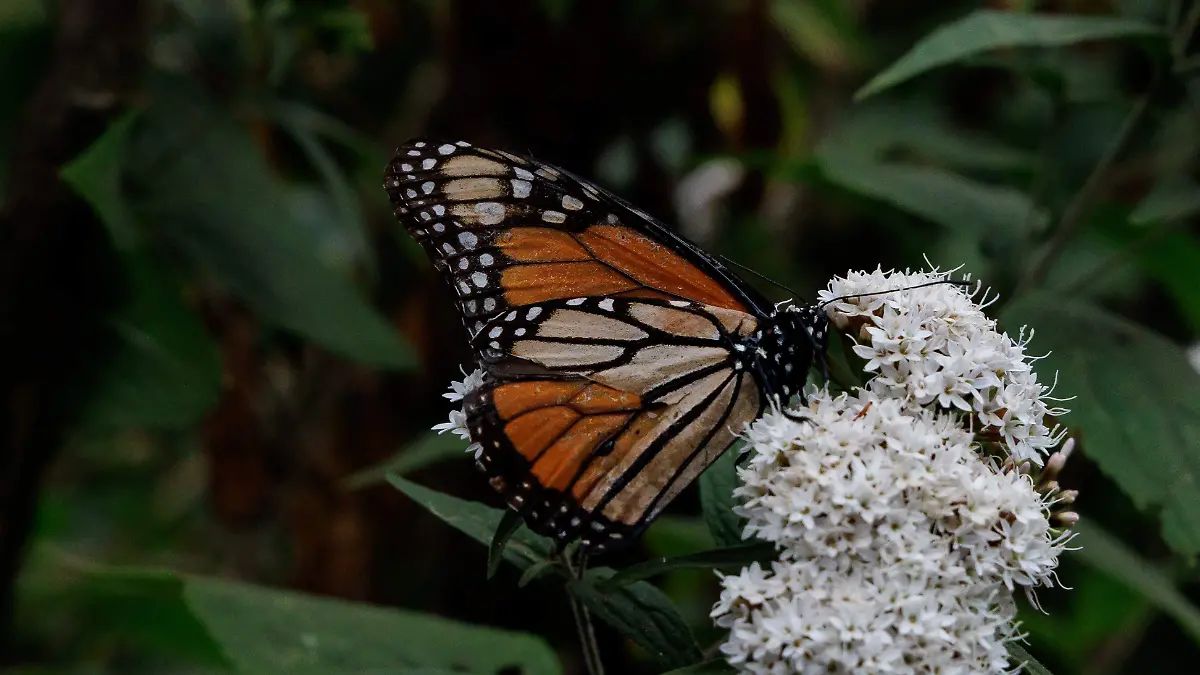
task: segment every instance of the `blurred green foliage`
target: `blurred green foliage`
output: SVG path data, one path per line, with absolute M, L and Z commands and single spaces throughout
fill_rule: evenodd
M 1081 491 L 1081 551 L 1065 557 L 1061 589 L 1040 594 L 1047 614 L 1022 610 L 1036 673 L 1153 673 L 1197 662 L 1200 642 L 1196 556 L 1200 551 L 1200 141 L 1200 3 L 1195 0 L 1079 0 L 988 2 L 774 0 L 676 5 L 653 0 L 472 2 L 301 0 L 147 0 L 128 4 L 144 27 L 137 83 L 105 130 L 71 129 L 76 158 L 54 168 L 91 211 L 106 240 L 119 299 L 103 318 L 112 349 L 79 384 L 84 401 L 41 488 L 35 531 L 19 581 L 14 635 L 0 665 L 14 673 L 583 673 L 566 593 L 599 619 L 604 660 L 613 672 L 727 673 L 711 647 L 721 636 L 706 619 L 717 588 L 711 570 L 761 559 L 730 509 L 734 453 L 727 453 L 647 534 L 638 550 L 577 576 L 551 560 L 549 542 L 520 527 L 510 534 L 496 578 L 487 581 L 487 548 L 503 516 L 455 440 L 426 432 L 447 410 L 439 395 L 467 353 L 447 294 L 392 217 L 379 181 L 392 146 L 426 131 L 536 154 L 615 189 L 700 243 L 810 296 L 832 274 L 881 266 L 954 266 L 1001 293 L 994 311 L 1011 335 L 1030 325 L 1043 379 L 1057 371 L 1079 447 L 1061 482 Z M 90 72 L 59 40 L 83 4 L 15 0 L 0 6 L 0 181 L 7 193 L 28 168 L 10 160 L 38 128 L 34 100 L 62 83 L 51 72 Z

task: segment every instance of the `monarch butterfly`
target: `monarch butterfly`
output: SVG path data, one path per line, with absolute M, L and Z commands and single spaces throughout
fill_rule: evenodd
M 467 397 L 464 407 L 471 438 L 483 447 L 476 464 L 533 530 L 564 544 L 577 539 L 591 553 L 619 548 L 640 533 L 662 509 L 735 441 L 735 435 L 769 405 L 798 393 L 827 335 L 827 317 L 816 307 L 771 303 L 715 259 L 628 202 L 562 169 L 517 155 L 458 142 L 421 139 L 400 146 L 386 170 L 384 184 L 399 218 L 457 294 L 457 304 L 484 375 L 484 384 Z

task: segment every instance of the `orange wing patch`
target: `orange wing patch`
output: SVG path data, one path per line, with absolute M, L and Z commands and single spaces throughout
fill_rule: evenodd
M 615 294 L 637 288 L 639 284 L 628 277 L 599 262 L 564 262 L 533 265 L 519 265 L 506 268 L 500 277 L 505 299 L 511 306 L 520 306 L 557 299 Z
M 528 412 L 546 408 L 567 407 L 581 414 L 588 415 L 639 410 L 643 407 L 640 398 L 636 395 L 585 380 L 559 381 L 529 380 L 507 383 L 495 388 L 492 395 L 493 404 L 502 420 L 511 420 Z
M 505 433 L 519 452 L 532 462 L 548 447 L 555 442 L 575 424 L 581 416 L 576 412 L 565 406 L 558 406 L 530 411 L 511 421 L 505 427 Z
M 569 262 L 590 261 L 594 258 L 567 232 L 545 227 L 522 227 L 503 231 L 496 237 L 496 244 L 505 255 L 512 260 L 520 263 L 535 262 Z
M 593 450 L 623 427 L 633 413 L 617 413 L 588 416 L 578 421 L 541 455 L 533 467 L 533 473 L 539 480 L 543 486 L 564 491 L 579 472 L 584 463 L 592 456 Z
M 605 295 L 673 299 L 681 297 L 744 314 L 749 312 L 734 296 L 717 282 L 669 248 L 627 227 L 610 225 L 595 225 L 576 235 L 557 229 L 545 227 L 522 227 L 503 230 L 496 238 L 496 245 L 505 256 L 516 264 L 503 270 L 501 281 L 507 303 L 513 307 L 557 299 Z
M 638 396 L 596 383 L 579 380 L 566 382 L 542 381 L 520 381 L 501 385 L 493 391 L 493 403 L 502 420 L 506 420 L 505 433 L 516 449 L 533 464 L 533 473 L 543 486 L 565 491 L 592 455 L 594 450 L 622 429 L 634 414 L 642 409 L 642 401 Z
M 666 246 L 628 227 L 609 225 L 594 225 L 577 237 L 597 258 L 638 282 L 642 286 L 658 290 L 707 304 L 743 312 L 748 310 L 717 282 Z
M 532 410 L 565 405 L 588 384 L 584 381 L 542 381 L 515 382 L 497 387 L 493 392 L 493 404 L 501 420 L 510 420 Z

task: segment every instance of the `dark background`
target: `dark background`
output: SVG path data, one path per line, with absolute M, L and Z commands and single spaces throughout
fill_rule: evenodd
M 1093 41 L 1060 49 L 988 51 L 855 104 L 854 91 L 935 27 L 980 7 L 1139 18 L 1158 26 L 1188 14 L 1194 4 L 1150 0 L 982 3 L 913 0 L 584 1 L 584 0 L 387 1 L 9 0 L 0 8 L 0 352 L 5 358 L 0 450 L 0 662 L 16 673 L 199 672 L 207 667 L 155 611 L 142 616 L 89 586 L 96 565 L 159 567 L 413 609 L 545 635 L 571 672 L 582 672 L 571 615 L 562 591 L 548 583 L 516 588 L 517 572 L 484 579 L 485 549 L 423 511 L 368 470 L 404 452 L 406 478 L 467 499 L 498 503 L 462 453 L 463 443 L 426 435 L 451 407 L 440 395 L 469 357 L 449 293 L 394 220 L 380 185 L 392 147 L 420 133 L 530 154 L 597 180 L 709 249 L 737 260 L 811 298 L 832 274 L 912 266 L 960 266 L 1008 299 L 1035 291 L 1094 304 L 1161 335 L 1178 363 L 1200 328 L 1200 233 L 1195 227 L 1199 95 L 1189 33 L 1175 53 L 1141 40 Z M 1048 614 L 1025 613 L 1034 653 L 1058 673 L 1151 673 L 1199 657 L 1189 548 L 1159 535 L 1161 503 L 1122 482 L 1121 457 L 1098 467 L 1085 430 L 1063 483 L 1084 492 L 1079 510 L 1143 557 L 1126 569 L 1160 579 L 1169 603 L 1103 562 L 1067 555 L 1061 578 L 1074 592 L 1042 592 Z M 711 546 L 690 491 L 634 550 L 605 564 L 619 564 Z M 705 618 L 718 588 L 711 572 L 678 572 L 658 580 L 707 644 L 720 637 Z M 1158 463 L 1159 446 L 1169 445 L 1189 462 L 1200 452 L 1200 437 L 1185 431 L 1168 443 L 1131 422 L 1127 452 Z M 607 628 L 600 634 L 610 672 L 654 672 L 643 654 Z M 1087 352 L 1087 327 L 1046 328 Z M 1137 381 L 1141 366 L 1112 360 L 1106 372 Z M 1193 406 L 1200 384 L 1160 394 Z M 1168 191 L 1158 215 L 1141 212 L 1149 196 Z M 1200 505 L 1183 496 L 1176 506 L 1187 521 Z M 1063 396 L 1086 385 L 1063 379 Z M 782 301 L 788 294 L 751 280 Z

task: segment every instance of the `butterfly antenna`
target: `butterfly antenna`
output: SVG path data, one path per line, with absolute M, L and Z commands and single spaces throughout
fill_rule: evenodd
M 793 297 L 798 299 L 798 293 L 785 285 L 766 276 L 749 267 L 739 263 L 723 255 L 717 256 L 723 261 L 771 284 L 790 293 Z
M 832 298 L 818 305 L 818 309 L 824 308 L 827 305 L 845 299 L 879 295 L 904 291 L 945 284 L 960 286 L 967 286 L 973 283 L 971 280 L 956 280 L 944 279 L 901 288 L 871 292 L 850 294 Z

